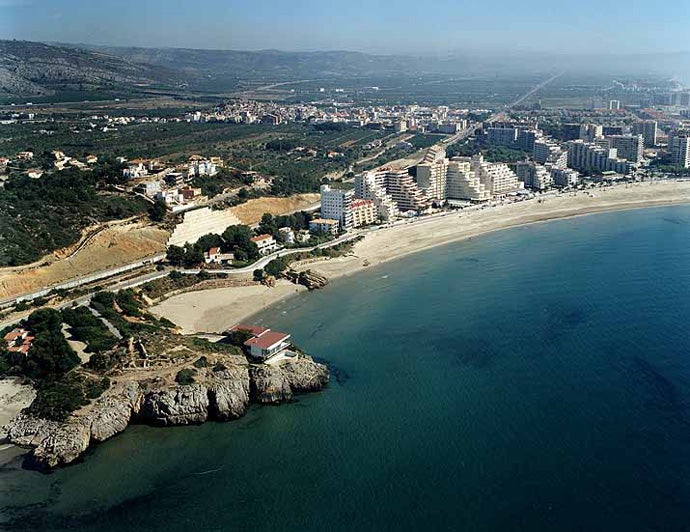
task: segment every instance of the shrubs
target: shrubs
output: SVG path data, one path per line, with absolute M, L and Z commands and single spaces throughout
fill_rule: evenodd
M 27 410 L 32 415 L 46 419 L 58 421 L 64 421 L 70 413 L 85 405 L 89 404 L 89 400 L 98 398 L 111 385 L 108 378 L 96 379 L 75 373 L 71 373 L 58 380 L 43 383 L 37 390 L 37 396 Z
M 265 268 L 265 273 L 272 276 L 276 277 L 280 275 L 284 271 L 288 268 L 289 264 L 285 258 L 281 257 L 274 259 L 267 264 Z
M 109 350 L 117 343 L 116 339 L 101 320 L 96 317 L 85 307 L 78 307 L 71 309 L 66 309 L 62 311 L 62 317 L 65 323 L 69 324 L 71 334 L 75 339 L 86 343 L 88 347 L 84 350 L 91 353 Z
M 202 356 L 193 363 L 194 367 L 199 368 L 204 368 L 208 367 L 208 359 L 204 356 Z
M 197 372 L 193 369 L 189 368 L 185 368 L 177 372 L 175 377 L 175 381 L 179 384 L 184 385 L 189 385 L 194 383 L 194 377 Z

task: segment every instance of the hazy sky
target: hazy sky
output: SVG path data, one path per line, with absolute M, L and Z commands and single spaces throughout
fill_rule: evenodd
M 74 42 L 115 45 L 236 49 L 325 50 L 352 50 L 382 53 L 403 52 L 442 52 L 460 50 L 579 52 L 632 52 L 685 51 L 690 49 L 687 39 L 690 19 L 690 0 L 509 0 L 319 0 L 0 0 L 0 37 L 32 40 Z

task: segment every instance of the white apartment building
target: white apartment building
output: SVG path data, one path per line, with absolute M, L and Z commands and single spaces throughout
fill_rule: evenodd
M 358 227 L 372 224 L 376 222 L 378 214 L 377 211 L 376 206 L 372 200 L 358 199 L 354 199 L 350 204 L 350 209 L 354 227 Z
M 321 217 L 328 219 L 338 220 L 341 229 L 346 230 L 354 226 L 352 215 L 349 207 L 355 195 L 354 190 L 347 190 L 333 189 L 328 185 L 322 185 L 320 189 L 321 197 Z
M 567 151 L 560 147 L 558 144 L 551 140 L 545 139 L 540 139 L 535 141 L 533 151 L 533 157 L 535 161 L 541 164 L 545 164 L 549 163 L 564 168 L 567 166 Z
M 449 161 L 447 171 L 447 188 L 446 195 L 448 199 L 454 199 L 476 201 L 488 201 L 491 197 L 490 190 L 486 188 L 477 175 L 471 169 L 471 165 L 469 160 L 465 158 L 454 158 Z
M 689 134 L 685 132 L 679 132 L 669 139 L 668 148 L 668 153 L 671 164 L 688 168 L 690 167 L 690 136 L 684 136 Z
M 331 219 L 317 218 L 309 222 L 309 232 L 317 234 L 328 234 L 337 235 L 339 226 L 339 221 Z
M 430 148 L 421 163 L 416 166 L 416 175 L 415 180 L 418 186 L 425 192 L 428 199 L 434 201 L 434 200 L 441 201 L 446 198 L 448 162 L 445 150 L 436 148 Z
M 429 202 L 423 190 L 419 188 L 412 177 L 405 168 L 401 170 L 391 170 L 385 171 L 384 184 L 386 191 L 393 200 L 400 211 L 423 211 L 429 207 Z
M 516 174 L 521 181 L 523 181 L 525 187 L 541 191 L 550 188 L 553 184 L 552 173 L 544 166 L 531 161 L 524 161 L 516 163 Z
M 633 126 L 633 133 L 643 135 L 645 147 L 652 148 L 656 146 L 658 134 L 658 125 L 656 120 L 643 120 L 635 123 Z
M 356 176 L 355 179 L 355 197 L 361 199 L 372 200 L 377 210 L 377 215 L 382 217 L 385 220 L 391 220 L 398 216 L 399 212 L 396 204 L 393 199 L 387 192 L 385 186 L 385 174 L 381 172 L 368 171 Z
M 612 171 L 623 174 L 627 174 L 631 173 L 632 167 L 631 163 L 617 157 L 617 150 L 614 148 L 607 149 L 596 144 L 583 141 L 580 139 L 567 142 L 568 150 L 568 166 L 575 169 L 582 170 L 592 170 L 600 172 Z
M 471 158 L 471 168 L 480 180 L 489 191 L 493 195 L 501 194 L 514 191 L 524 187 L 518 179 L 517 175 L 511 170 L 507 164 L 501 163 L 491 163 L 485 162 L 481 154 L 477 154 Z
M 550 170 L 554 186 L 561 187 L 576 186 L 580 181 L 580 173 L 573 169 L 565 168 L 551 167 Z

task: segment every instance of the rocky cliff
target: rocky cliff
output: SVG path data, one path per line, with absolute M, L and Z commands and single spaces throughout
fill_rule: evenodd
M 101 442 L 124 430 L 131 421 L 163 426 L 194 424 L 212 420 L 225 421 L 244 416 L 250 401 L 274 404 L 291 400 L 294 394 L 322 389 L 329 380 L 328 368 L 305 355 L 275 366 L 259 365 L 240 365 L 217 371 L 206 369 L 199 372 L 197 382 L 188 385 L 172 384 L 164 382 L 134 381 L 116 383 L 92 404 L 74 413 L 64 422 L 51 421 L 21 414 L 6 427 L 8 438 L 12 443 L 34 449 L 27 458 L 27 465 L 42 469 L 50 469 L 73 462 L 94 442 Z

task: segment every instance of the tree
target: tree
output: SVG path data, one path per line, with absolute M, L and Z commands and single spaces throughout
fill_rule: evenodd
M 264 213 L 258 227 L 259 232 L 263 234 L 268 234 L 274 236 L 278 233 L 278 226 L 275 219 L 272 214 L 268 213 Z
M 279 257 L 279 258 L 274 259 L 267 264 L 265 268 L 265 272 L 269 275 L 276 277 L 280 275 L 288 266 L 287 261 L 283 258 Z
M 167 213 L 166 203 L 162 200 L 156 200 L 150 207 L 148 210 L 149 218 L 153 221 L 159 222 L 164 220 Z
M 169 246 L 166 254 L 166 258 L 172 265 L 177 266 L 181 266 L 185 261 L 185 257 L 186 253 L 184 248 L 174 245 Z
M 256 281 L 261 281 L 263 278 L 264 274 L 264 270 L 260 268 L 259 269 L 255 269 L 253 272 L 253 279 Z

